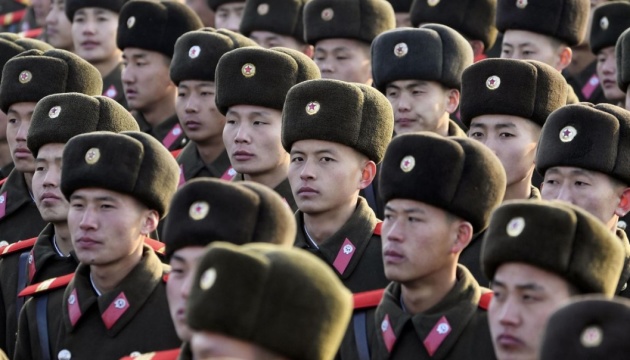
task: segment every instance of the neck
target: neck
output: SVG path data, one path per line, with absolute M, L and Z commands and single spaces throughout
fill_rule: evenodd
M 168 118 L 175 114 L 176 92 L 172 92 L 172 96 L 168 96 L 161 100 L 157 101 L 149 108 L 139 110 L 142 114 L 144 118 L 150 125 L 154 127 L 158 125 Z
M 305 212 L 303 216 L 305 227 L 313 241 L 319 245 L 341 229 L 348 221 L 354 212 L 357 206 L 358 194 L 356 194 L 352 202 L 348 202 L 345 206 L 338 206 L 326 212 L 309 214 Z
M 0 168 L 9 164 L 13 161 L 11 155 L 10 149 L 8 143 L 6 141 L 0 142 Z
M 122 60 L 122 53 L 118 49 L 116 54 L 109 58 L 99 62 L 91 63 L 100 73 L 102 78 L 104 78 L 108 75 L 119 65 Z
M 445 115 L 441 118 L 435 131 L 438 134 L 445 137 L 448 136 L 449 120 L 449 114 L 445 112 Z
M 619 216 L 615 214 L 606 224 L 609 229 L 614 233 L 612 234 L 616 234 L 617 229 L 618 229 L 617 225 L 619 220 Z
M 195 143 L 200 156 L 202 160 L 205 164 L 210 164 L 216 160 L 219 156 L 225 149 L 225 146 L 221 136 L 216 136 L 203 143 Z
M 272 170 L 267 172 L 256 174 L 243 174 L 245 180 L 256 182 L 265 185 L 270 188 L 274 189 L 276 187 L 286 179 L 288 175 L 289 155 L 287 154 L 285 160 L 278 166 Z
M 53 223 L 54 231 L 55 235 L 55 239 L 57 246 L 64 256 L 68 256 L 73 249 L 69 230 L 68 225 L 66 221 L 62 222 Z
M 519 200 L 528 199 L 531 195 L 531 186 L 532 172 L 527 177 L 515 183 L 510 184 L 506 187 L 506 191 L 503 200 L 504 202 L 508 200 Z
M 105 265 L 90 265 L 90 271 L 94 284 L 99 291 L 104 294 L 114 289 L 133 269 L 141 260 L 143 251 L 142 242 L 140 247 L 131 254 L 116 262 Z
M 428 310 L 442 301 L 455 285 L 456 281 L 456 276 L 457 260 L 447 268 L 438 270 L 437 272 L 418 280 L 402 284 L 402 290 L 401 297 L 407 311 L 412 314 L 416 314 L 424 312 Z

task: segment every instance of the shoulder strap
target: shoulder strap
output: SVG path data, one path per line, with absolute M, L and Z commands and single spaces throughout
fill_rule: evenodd
M 354 302 L 354 310 L 364 309 L 376 307 L 380 302 L 386 289 L 379 289 L 375 290 L 369 291 L 353 294 Z
M 482 294 L 480 298 L 478 306 L 482 309 L 484 310 L 488 310 L 489 305 L 493 297 L 493 292 L 487 292 L 483 294 Z
M 33 247 L 37 239 L 37 237 L 36 237 L 25 240 L 23 240 L 1 247 L 0 248 L 0 257 L 23 250 L 28 250 Z
M 161 255 L 165 255 L 165 244 L 162 242 L 146 237 L 145 238 L 144 243 L 149 246 L 157 253 Z
M 176 149 L 178 150 L 174 150 L 170 152 L 173 157 L 177 159 L 177 158 L 180 154 L 183 149 Z
M 374 231 L 372 232 L 376 235 L 381 236 L 382 224 L 384 222 L 380 221 L 376 224 Z
M 51 360 L 50 353 L 50 344 L 48 328 L 47 310 L 48 296 L 43 296 L 34 300 L 36 303 L 36 314 L 37 330 L 39 337 L 41 355 L 41 359 L 46 360 Z
M 42 293 L 55 289 L 67 286 L 74 276 L 74 272 L 66 275 L 49 279 L 39 283 L 28 286 L 21 291 L 18 295 L 20 297 L 24 297 Z

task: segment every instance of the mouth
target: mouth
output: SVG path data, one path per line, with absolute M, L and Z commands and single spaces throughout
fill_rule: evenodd
M 80 237 L 76 242 L 75 246 L 79 248 L 87 249 L 92 248 L 100 244 L 101 243 L 92 238 L 85 236 L 84 237 Z
M 16 148 L 13 153 L 16 158 L 21 159 L 28 158 L 32 156 L 32 154 L 28 149 L 24 148 Z
M 612 88 L 616 86 L 617 86 L 617 82 L 609 79 L 602 79 L 601 83 L 603 88 L 610 89 L 608 88 Z
M 407 118 L 400 118 L 395 121 L 396 124 L 400 126 L 408 126 L 412 124 L 415 120 Z
M 386 248 L 383 252 L 383 256 L 384 262 L 390 264 L 394 264 L 402 262 L 404 258 L 403 254 L 395 250 L 387 249 Z
M 185 120 L 184 122 L 184 126 L 188 129 L 192 130 L 196 130 L 200 128 L 201 127 L 201 123 L 199 121 L 193 120 Z
M 505 334 L 500 334 L 496 339 L 497 342 L 502 348 L 507 349 L 514 349 L 522 346 L 525 344 L 520 339 L 511 335 L 507 334 L 503 333 Z
M 246 161 L 252 159 L 255 155 L 249 152 L 241 150 L 239 150 L 232 153 L 233 157 L 233 158 L 238 161 Z
M 41 201 L 51 200 L 61 200 L 61 198 L 55 194 L 53 193 L 45 192 L 40 198 Z
M 320 193 L 316 190 L 312 188 L 307 186 L 304 186 L 299 188 L 297 194 L 300 195 L 306 196 L 319 194 Z
M 125 89 L 125 95 L 128 100 L 131 99 L 135 98 L 137 95 L 137 91 L 135 89 L 127 88 L 129 89 Z
M 80 45 L 82 48 L 91 49 L 100 46 L 100 42 L 98 42 L 89 40 L 87 41 L 81 42 Z

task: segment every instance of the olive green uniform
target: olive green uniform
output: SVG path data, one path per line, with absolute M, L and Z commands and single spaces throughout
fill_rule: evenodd
M 5 15 L 26 9 L 26 5 L 18 1 L 14 0 L 0 0 L 0 15 Z M 16 33 L 22 30 L 20 24 L 19 20 L 16 21 L 17 17 L 16 18 L 14 13 L 12 16 L 11 14 L 12 19 L 7 19 L 5 18 L 3 23 L 0 23 L 0 32 L 12 32 Z
M 124 64 L 120 63 L 108 74 L 103 78 L 103 93 L 102 95 L 110 98 L 114 100 L 124 107 L 128 109 L 128 106 L 124 92 L 121 76 L 122 76 L 123 65 Z
M 155 127 L 151 126 L 140 112 L 134 110 L 133 114 L 137 121 L 141 131 L 146 133 L 152 136 L 162 143 L 169 151 L 180 149 L 184 147 L 188 141 L 186 136 L 182 129 L 176 114 L 173 115 L 163 121 Z
M 451 120 L 449 120 L 448 132 L 448 136 L 463 137 L 467 137 L 467 135 L 462 129 L 455 121 Z
M 385 277 L 383 265 L 380 230 L 380 223 L 364 198 L 359 197 L 357 207 L 348 221 L 333 235 L 317 246 L 306 234 L 302 212 L 297 210 L 296 217 L 298 229 L 295 246 L 312 252 L 330 265 L 346 287 L 355 293 L 384 288 L 389 282 Z
M 113 290 L 98 296 L 91 283 L 89 265 L 79 265 L 72 281 L 67 287 L 63 296 L 61 321 L 58 336 L 51 337 L 53 355 L 57 356 L 60 351 L 67 350 L 73 359 L 117 359 L 135 352 L 145 352 L 171 349 L 181 346 L 170 317 L 163 277 L 168 270 L 168 266 L 161 263 L 158 257 L 153 250 L 145 245 L 141 260 L 134 268 Z
M 298 210 L 297 203 L 295 202 L 288 178 L 287 178 L 278 185 L 273 189 L 275 191 L 282 197 L 290 208 L 292 212 L 296 212 Z M 234 181 L 245 181 L 243 174 L 237 173 L 233 180 Z
M 9 243 L 38 236 L 46 224 L 42 219 L 35 203 L 29 191 L 26 183 L 23 174 L 14 169 L 4 183 L 0 188 L 0 241 L 3 240 Z
M 616 233 L 618 237 L 621 241 L 625 251 L 624 265 L 620 279 L 617 290 L 617 296 L 625 297 L 626 298 L 630 298 L 630 289 L 628 289 L 628 282 L 630 282 L 630 244 L 627 236 L 624 230 L 617 229 Z
M 222 178 L 226 173 L 231 167 L 230 161 L 226 151 L 224 150 L 212 163 L 208 164 L 204 163 L 197 149 L 197 147 L 192 141 L 186 145 L 178 156 L 177 161 L 180 167 L 181 174 L 180 183 L 196 178 L 207 177 Z

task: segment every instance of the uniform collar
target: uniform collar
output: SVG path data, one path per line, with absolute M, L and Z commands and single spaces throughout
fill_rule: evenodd
M 221 177 L 230 166 L 230 161 L 226 150 L 222 151 L 215 161 L 209 164 L 205 164 L 201 158 L 197 149 L 197 147 L 193 142 L 189 142 L 184 148 L 177 159 L 186 181 L 195 178 L 202 176 L 208 176 L 217 178 Z

